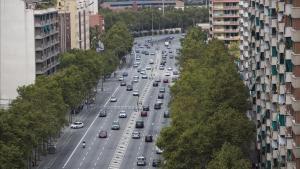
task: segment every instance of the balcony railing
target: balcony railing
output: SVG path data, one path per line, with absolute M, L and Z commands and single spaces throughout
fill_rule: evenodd
M 48 48 L 55 45 L 59 43 L 59 41 L 57 40 L 53 40 L 48 42 L 47 43 L 42 45 L 43 44 L 38 45 L 37 43 L 36 45 L 36 50 L 40 51 L 41 50 Z
M 216 18 L 221 17 L 239 17 L 239 14 L 216 14 L 212 16 Z
M 212 8 L 215 10 L 239 10 L 239 6 L 226 6 L 218 7 L 216 6 Z
M 54 24 L 52 23 L 57 23 L 58 21 L 58 19 L 56 18 L 54 19 L 50 19 L 43 21 L 35 21 L 34 25 L 36 26 L 34 27 L 41 27 L 47 25 Z
M 46 33 L 42 32 L 37 32 L 35 36 L 36 39 L 42 39 L 48 36 L 49 36 L 59 33 L 58 29 L 54 29 Z
M 45 62 L 46 60 L 55 56 L 59 54 L 59 50 L 57 48 L 57 50 L 50 52 L 47 54 L 41 56 L 37 56 L 36 58 L 36 62 L 39 63 Z
M 214 23 L 213 21 L 213 25 L 239 25 L 239 22 L 237 21 L 229 21 L 225 22 L 221 21 L 217 22 L 219 21 L 215 21 Z

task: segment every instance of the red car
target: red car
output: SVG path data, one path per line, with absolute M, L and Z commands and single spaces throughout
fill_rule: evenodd
M 98 137 L 101 138 L 107 138 L 107 131 L 105 131 L 101 130 L 99 133 Z
M 164 79 L 163 82 L 164 83 L 169 83 L 169 80 L 168 79 Z
M 147 111 L 141 111 L 141 116 L 143 117 L 147 117 Z

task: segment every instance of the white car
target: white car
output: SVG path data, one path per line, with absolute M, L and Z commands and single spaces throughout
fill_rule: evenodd
M 155 149 L 156 153 L 156 154 L 160 154 L 163 153 L 163 149 L 162 151 L 157 145 Z
M 153 59 L 150 59 L 149 62 L 149 64 L 154 64 L 154 63 Z
M 170 71 L 174 70 L 170 67 L 168 67 L 168 70 Z
M 83 128 L 84 126 L 83 122 L 77 122 L 79 121 L 75 122 L 72 124 L 71 123 L 71 128 L 74 129 Z
M 138 64 L 134 63 L 136 64 L 133 64 L 134 69 L 135 68 L 138 67 Z
M 139 77 L 140 76 L 136 75 L 132 78 L 137 79 L 139 79 Z
M 146 166 L 146 158 L 144 156 L 141 156 L 137 157 L 137 166 Z
M 124 79 L 124 77 L 120 76 L 118 80 L 121 81 L 125 80 Z
M 146 73 L 143 69 L 140 73 L 140 74 L 145 75 Z
M 140 65 L 140 62 L 138 61 L 134 62 L 139 65 Z
M 147 65 L 149 66 L 146 66 L 146 70 L 151 70 L 151 66 Z
M 138 90 L 134 90 L 133 92 L 133 96 L 139 96 L 139 91 Z
M 170 76 L 171 75 L 170 72 L 166 72 L 165 75 L 166 76 Z
M 148 77 L 148 76 L 144 74 L 143 76 L 142 74 L 142 79 L 147 79 Z
M 139 139 L 140 137 L 140 132 L 136 131 L 133 131 L 132 136 L 133 139 Z
M 164 70 L 165 69 L 164 66 L 161 65 L 159 68 L 159 70 Z
M 151 52 L 150 55 L 155 55 L 155 53 L 153 52 Z
M 110 102 L 117 102 L 117 98 L 114 96 L 113 96 L 110 98 Z
M 126 112 L 123 110 L 119 113 L 119 118 L 126 118 L 127 116 Z

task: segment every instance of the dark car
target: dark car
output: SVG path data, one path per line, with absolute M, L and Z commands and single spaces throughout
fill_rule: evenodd
M 140 120 L 136 121 L 136 123 L 135 127 L 138 128 L 144 128 L 144 121 Z
M 123 72 L 123 74 L 121 75 L 125 76 L 123 77 L 128 76 L 128 72 Z
M 126 86 L 126 82 L 122 81 L 120 84 L 120 86 Z
M 164 94 L 163 93 L 159 93 L 158 95 L 158 99 L 164 99 Z
M 152 142 L 153 140 L 153 136 L 151 135 L 146 135 L 145 138 L 145 142 Z
M 165 93 L 165 88 L 163 87 L 159 89 L 160 94 L 161 93 Z
M 133 89 L 133 86 L 131 85 L 127 85 L 127 89 L 125 90 L 130 91 L 134 90 Z
M 107 138 L 107 131 L 101 130 L 98 135 L 99 138 Z
M 105 110 L 104 110 L 99 113 L 99 117 L 106 117 L 107 115 L 107 114 Z
M 163 82 L 164 83 L 169 83 L 169 80 L 168 79 L 164 79 Z
M 161 164 L 161 160 L 159 159 L 153 159 L 152 164 L 153 167 L 159 167 Z
M 159 103 L 155 103 L 154 105 L 154 109 L 161 109 L 161 104 Z
M 156 82 L 153 82 L 153 87 L 158 87 L 158 82 L 154 81 Z
M 147 111 L 141 111 L 141 116 L 143 117 L 147 117 Z
M 150 109 L 149 105 L 144 105 L 143 107 L 143 111 L 149 111 Z
M 164 112 L 164 116 L 163 114 L 164 118 L 169 118 L 170 116 L 169 112 L 168 111 Z

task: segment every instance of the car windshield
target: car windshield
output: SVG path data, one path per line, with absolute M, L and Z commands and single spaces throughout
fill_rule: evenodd
M 80 122 L 74 122 L 74 124 L 78 125 L 82 123 Z
M 119 122 L 118 121 L 114 121 L 113 124 L 114 125 L 119 125 Z

